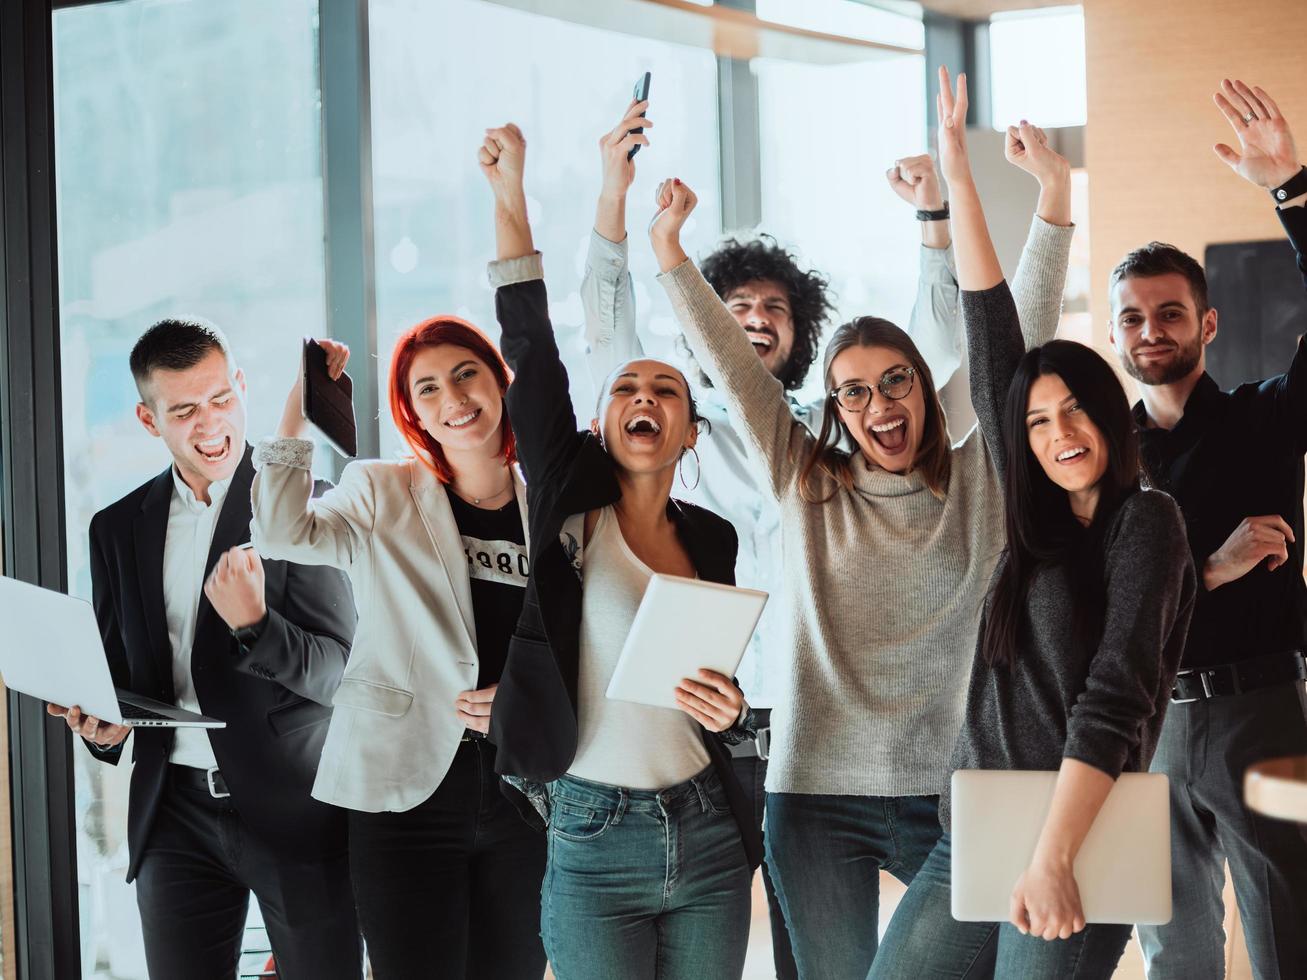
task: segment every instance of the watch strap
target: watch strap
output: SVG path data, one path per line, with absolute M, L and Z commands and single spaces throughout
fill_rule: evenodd
M 946 200 L 941 209 L 935 210 L 917 210 L 915 213 L 916 219 L 923 222 L 930 221 L 944 220 L 948 219 L 950 215 L 949 205 Z
M 1307 194 L 1307 166 L 1304 166 L 1291 178 L 1279 187 L 1272 189 L 1270 193 L 1277 204 Z

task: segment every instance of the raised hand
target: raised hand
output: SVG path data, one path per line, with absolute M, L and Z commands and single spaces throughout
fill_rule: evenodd
M 685 260 L 686 256 L 680 241 L 681 230 L 697 204 L 697 197 L 688 185 L 674 177 L 661 182 L 656 192 L 657 212 L 650 225 L 649 233 L 652 245 L 662 272 L 668 271 Z
M 296 374 L 285 403 L 282 419 L 277 430 L 277 436 L 284 438 L 302 438 L 307 429 L 307 423 L 303 415 L 303 372 L 297 368 Z M 345 343 L 324 338 L 315 338 L 317 343 L 326 351 L 328 375 L 333 379 L 338 379 L 344 371 L 350 356 L 350 349 Z
M 943 208 L 943 196 L 933 160 L 927 153 L 896 160 L 893 166 L 886 173 L 888 183 L 898 196 L 919 210 L 937 211 Z
M 1234 172 L 1255 185 L 1270 190 L 1286 182 L 1298 173 L 1302 166 L 1295 147 L 1289 125 L 1268 93 L 1259 87 L 1250 87 L 1240 80 L 1224 79 L 1220 90 L 1212 95 L 1215 103 L 1234 130 L 1240 145 L 1239 152 L 1223 142 L 1214 145 L 1214 151 Z
M 965 133 L 968 105 L 967 82 L 965 73 L 959 74 L 954 90 L 947 67 L 941 66 L 939 70 L 939 90 L 937 94 L 938 142 L 941 170 L 946 181 L 952 184 L 956 181 L 968 181 L 972 180 Z
M 728 677 L 715 671 L 699 669 L 699 680 L 683 679 L 674 692 L 679 708 L 711 732 L 720 732 L 732 728 L 739 719 L 744 703 L 743 693 Z
M 478 162 L 497 199 L 522 194 L 526 145 L 525 139 L 519 127 L 512 123 L 508 123 L 503 126 L 487 129 L 482 145 L 478 150 Z
M 634 158 L 628 156 L 634 146 L 649 146 L 649 140 L 646 134 L 629 132 L 636 128 L 649 129 L 654 124 L 642 115 L 650 104 L 646 101 L 631 103 L 617 126 L 600 138 L 599 143 L 603 169 L 603 181 L 602 194 L 606 196 L 625 196 L 635 176 Z
M 1014 165 L 1035 177 L 1043 184 L 1052 180 L 1063 179 L 1071 170 L 1067 160 L 1048 146 L 1046 133 L 1042 129 L 1022 119 L 1020 125 L 1007 127 L 1005 143 L 1005 158 Z

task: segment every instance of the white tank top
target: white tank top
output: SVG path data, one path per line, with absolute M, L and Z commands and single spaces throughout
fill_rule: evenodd
M 612 506 L 603 508 L 585 548 L 582 566 L 583 589 L 578 687 L 579 743 L 569 774 L 592 781 L 633 789 L 660 790 L 682 783 L 706 768 L 710 761 L 698 723 L 682 711 L 608 699 L 605 693 L 653 571 L 627 546 Z

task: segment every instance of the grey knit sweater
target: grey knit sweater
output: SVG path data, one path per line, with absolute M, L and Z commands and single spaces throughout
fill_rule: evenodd
M 995 355 L 1001 371 L 971 354 L 971 385 L 980 426 L 954 447 L 950 487 L 944 501 L 934 497 L 919 474 L 897 475 L 854 461 L 854 485 L 821 504 L 807 503 L 799 494 L 798 463 L 814 436 L 792 416 L 780 384 L 763 366 L 742 330 L 694 265 L 688 261 L 660 276 L 694 355 L 724 395 L 754 464 L 766 477 L 759 486 L 773 496 L 780 510 L 784 590 L 776 596 L 793 649 L 783 696 L 772 713 L 773 741 L 766 788 L 773 792 L 886 796 L 939 794 L 945 786 L 950 751 L 960 725 L 966 672 L 971 660 L 983 597 L 1003 542 L 1002 502 L 997 478 L 984 444 L 999 433 L 999 411 L 1016 360 L 1008 350 Z M 1056 324 L 1070 232 L 1036 220 L 1023 262 L 1047 311 L 1030 341 L 1050 340 Z
M 1189 625 L 1198 586 L 1180 508 L 1168 494 L 1142 489 L 1125 500 L 1110 518 L 1103 539 L 1103 629 L 1096 643 L 1078 643 L 1074 634 L 1076 593 L 1074 581 L 1064 565 L 1038 568 L 1030 583 L 1015 665 L 989 666 L 977 641 L 963 720 L 953 752 L 951 769 L 1058 770 L 1064 757 L 1083 761 L 1115 778 L 1123 771 L 1145 771 L 1155 750 Z M 992 347 L 1010 350 L 1019 342 L 1016 314 L 1005 284 L 990 290 L 960 294 L 972 355 L 992 364 L 999 355 Z M 950 830 L 951 802 L 947 785 L 941 799 L 940 823 Z

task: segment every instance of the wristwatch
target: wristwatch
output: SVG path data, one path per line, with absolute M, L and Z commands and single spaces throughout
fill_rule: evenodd
M 1307 165 L 1290 179 L 1270 192 L 1277 204 L 1307 193 Z
M 258 622 L 230 630 L 233 637 L 246 649 L 252 647 L 259 639 L 263 633 L 268 621 L 268 614 L 266 610 L 264 615 Z
M 940 210 L 917 210 L 915 213 L 916 219 L 923 222 L 932 221 L 944 220 L 948 219 L 950 215 L 949 205 L 946 200 Z

